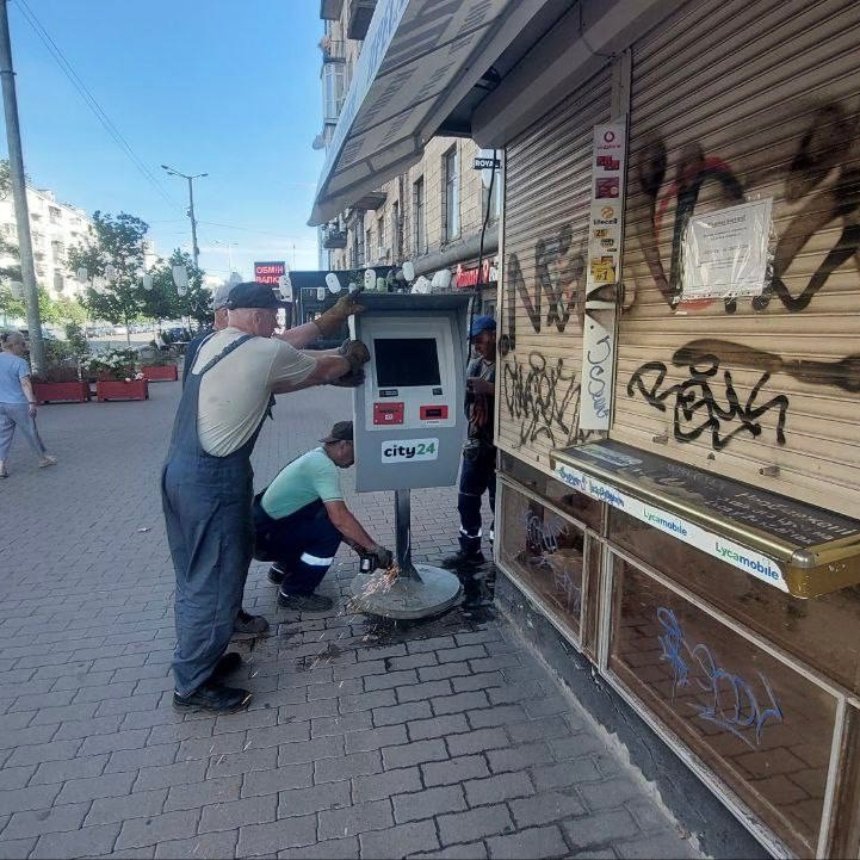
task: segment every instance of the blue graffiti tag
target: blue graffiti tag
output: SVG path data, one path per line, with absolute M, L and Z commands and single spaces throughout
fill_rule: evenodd
M 671 609 L 660 606 L 655 613 L 664 633 L 657 637 L 662 649 L 661 660 L 669 663 L 673 673 L 672 696 L 673 701 L 679 687 L 690 687 L 692 673 L 697 687 L 705 694 L 701 701 L 687 703 L 697 710 L 697 716 L 713 723 L 735 735 L 751 748 L 759 747 L 767 720 L 783 723 L 783 712 L 768 680 L 761 672 L 757 672 L 766 697 L 765 708 L 760 704 L 751 683 L 739 675 L 733 674 L 722 667 L 708 645 L 700 642 L 691 648 L 685 638 L 679 622 Z M 754 729 L 755 743 L 750 740 L 749 729 Z

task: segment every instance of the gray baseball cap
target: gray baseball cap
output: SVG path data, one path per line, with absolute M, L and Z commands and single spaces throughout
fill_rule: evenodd
M 233 285 L 228 282 L 225 282 L 213 290 L 212 296 L 211 309 L 214 311 L 225 307 L 231 290 Z

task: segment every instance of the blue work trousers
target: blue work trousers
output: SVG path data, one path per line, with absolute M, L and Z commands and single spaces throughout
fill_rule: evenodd
M 331 566 L 343 536 L 332 523 L 323 502 L 318 500 L 283 518 L 271 518 L 263 509 L 258 496 L 254 505 L 255 555 L 258 559 L 275 561 L 284 573 L 280 591 L 286 594 L 297 595 L 308 595 L 314 592 Z
M 493 446 L 483 445 L 467 445 L 464 451 L 461 469 L 458 499 L 458 510 L 460 517 L 459 543 L 464 555 L 474 555 L 481 551 L 482 525 L 481 506 L 483 493 L 488 492 L 490 509 L 494 514 L 495 508 L 496 474 L 495 476 L 496 448 Z

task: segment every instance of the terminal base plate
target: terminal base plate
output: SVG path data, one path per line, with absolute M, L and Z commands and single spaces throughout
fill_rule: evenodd
M 419 577 L 401 576 L 392 581 L 381 570 L 368 574 L 357 573 L 351 587 L 353 605 L 356 611 L 366 614 L 398 619 L 417 619 L 438 615 L 455 605 L 461 596 L 462 588 L 458 577 L 447 570 L 424 564 L 413 565 Z

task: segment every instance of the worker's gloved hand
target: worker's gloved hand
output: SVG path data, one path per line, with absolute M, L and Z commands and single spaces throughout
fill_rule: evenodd
M 369 550 L 368 553 L 375 568 L 386 570 L 390 569 L 394 563 L 394 554 L 388 549 L 375 543 Z
M 358 370 L 349 372 L 343 376 L 330 382 L 329 385 L 340 387 L 345 387 L 352 388 L 357 387 L 363 384 L 365 380 L 365 374 L 363 369 L 359 368 Z
M 323 336 L 328 336 L 338 333 L 349 316 L 362 313 L 365 309 L 357 300 L 361 291 L 357 290 L 351 293 L 347 293 L 340 297 L 335 304 L 314 321 Z
M 346 340 L 340 346 L 338 353 L 347 360 L 350 366 L 350 373 L 360 370 L 370 359 L 369 351 L 363 342 L 356 340 Z

